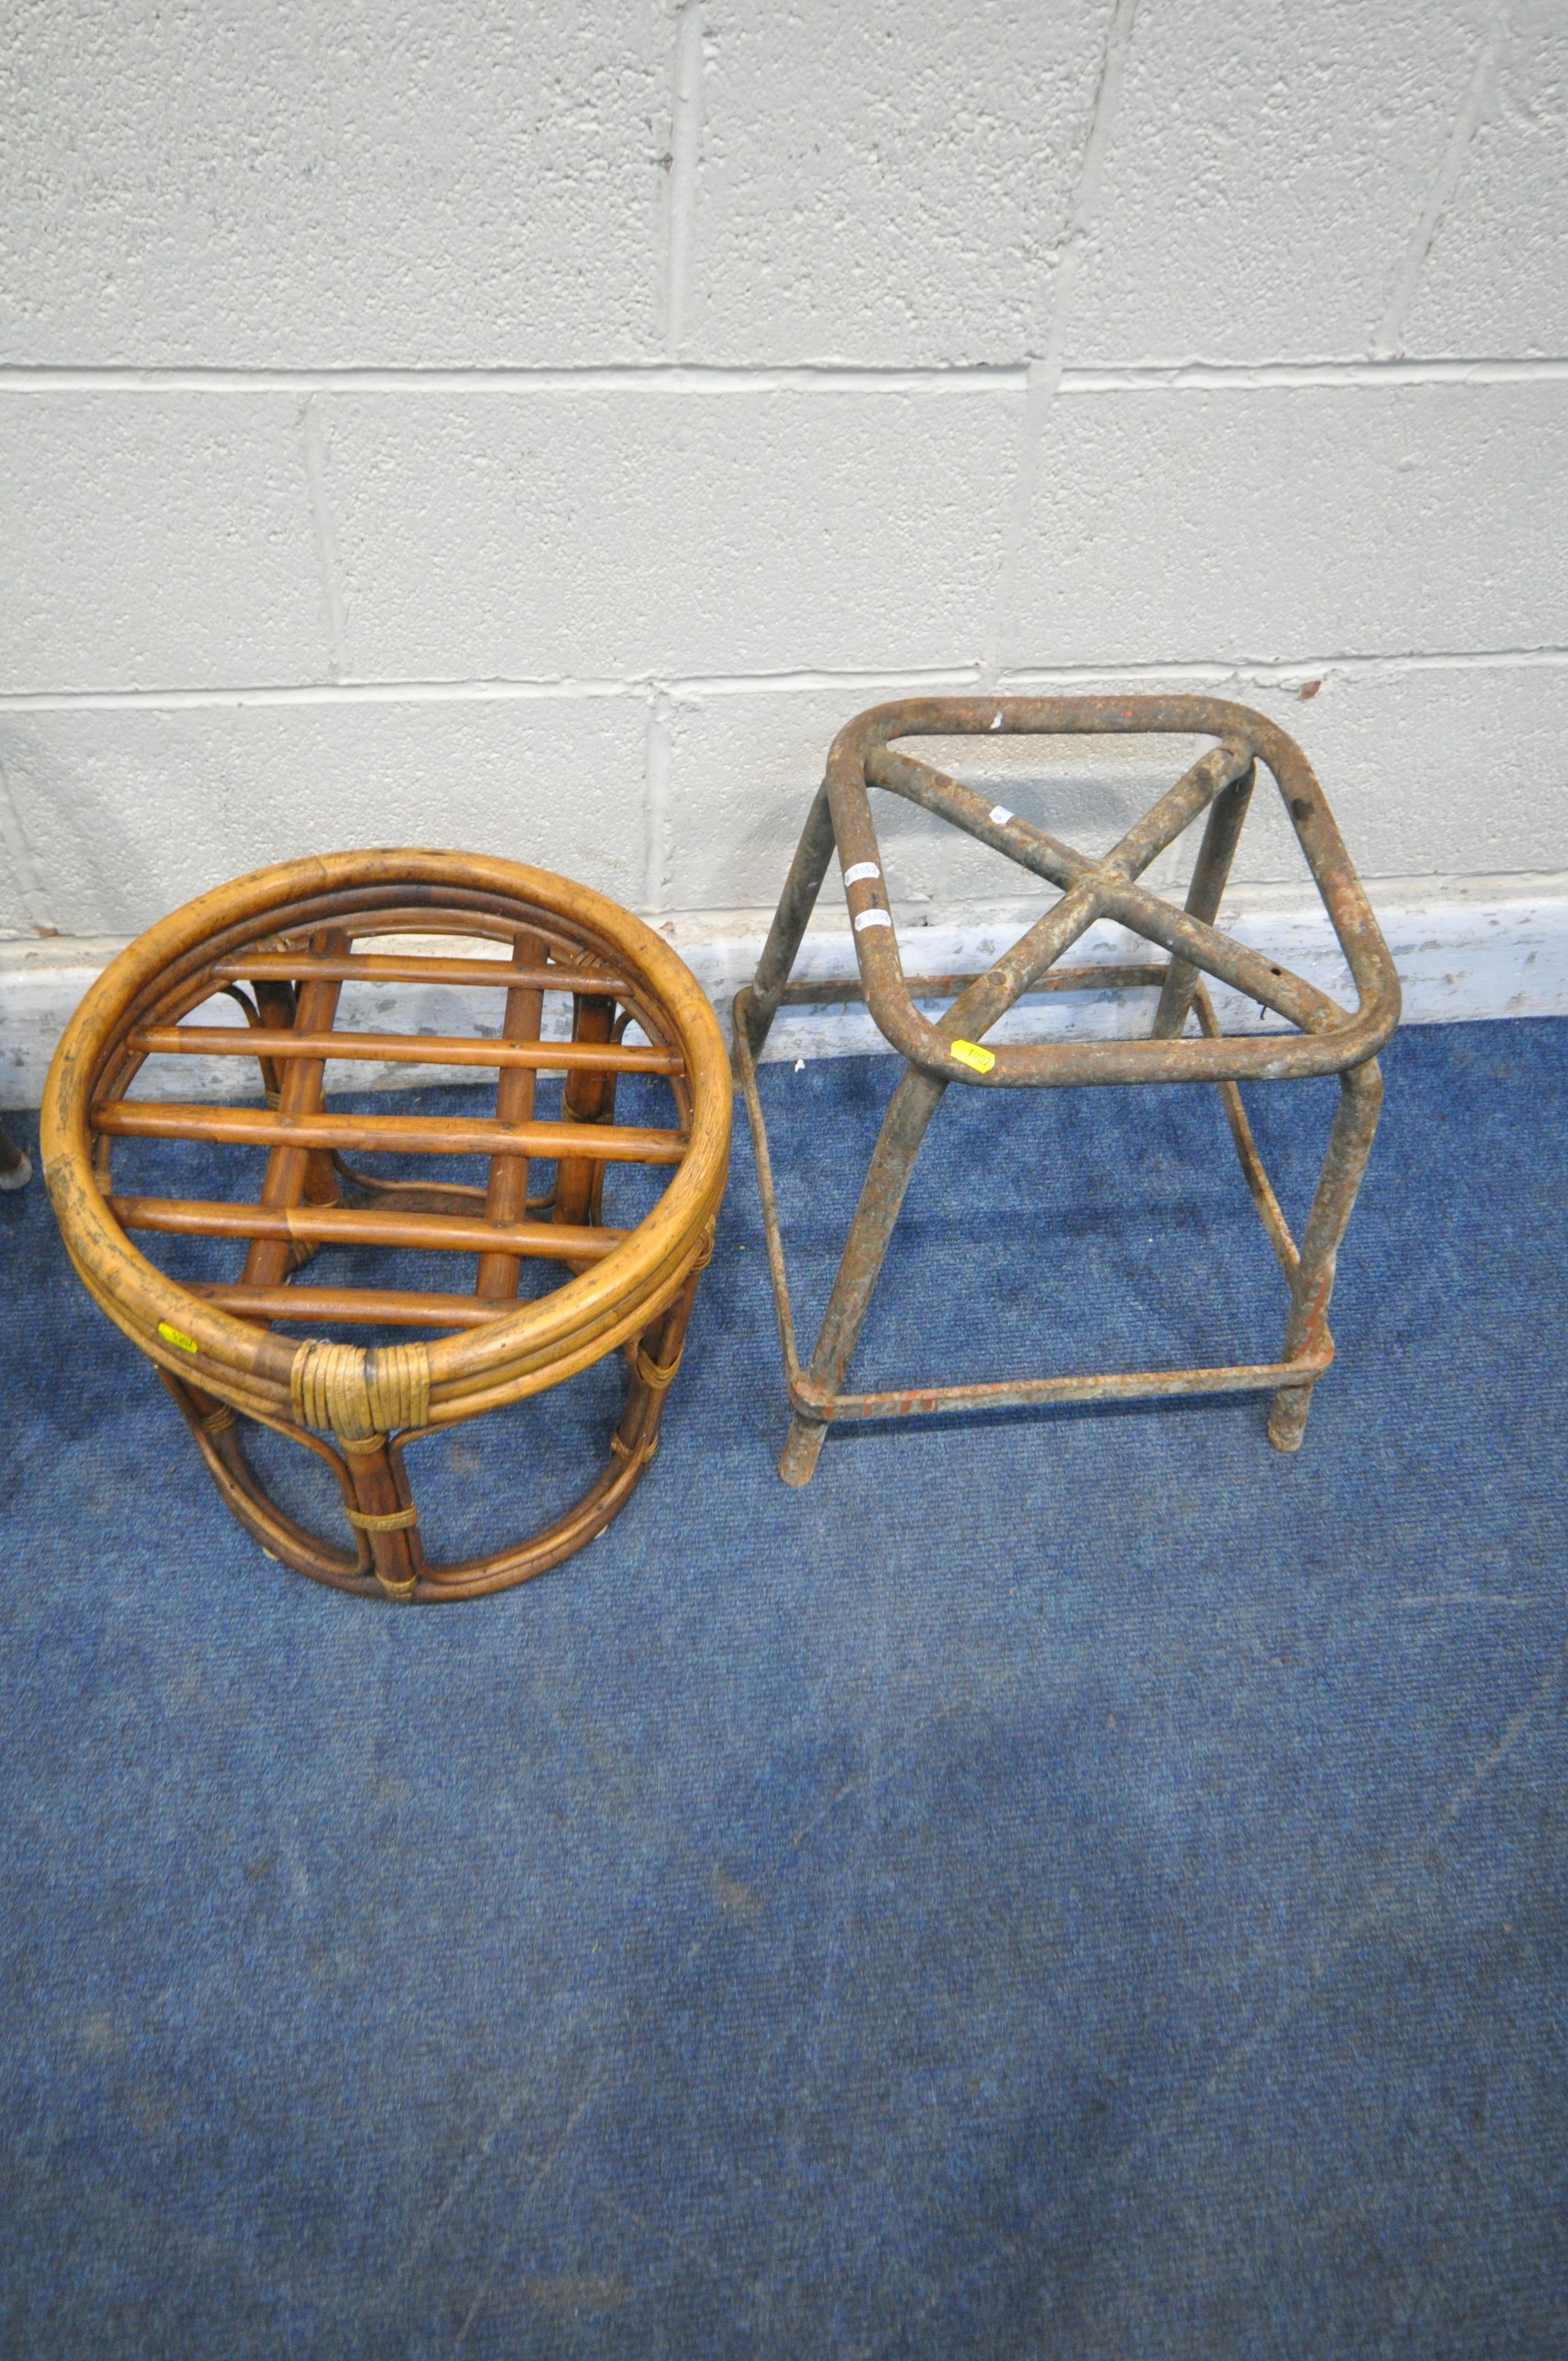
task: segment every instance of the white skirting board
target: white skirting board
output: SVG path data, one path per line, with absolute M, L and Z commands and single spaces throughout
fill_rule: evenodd
M 1416 1024 L 1568 1015 L 1568 879 L 1558 878 L 1368 890 L 1404 984 L 1404 1022 Z M 0 941 L 0 1107 L 18 1110 L 38 1106 L 49 1060 L 63 1027 L 93 978 L 123 946 L 116 941 L 53 938 Z M 1255 895 L 1222 919 L 1227 929 L 1344 999 L 1350 983 L 1321 906 Z M 898 912 L 900 944 L 908 973 L 980 972 L 1039 915 L 1039 905 L 1014 904 L 927 925 L 923 909 Z M 696 914 L 652 921 L 691 966 L 728 1027 L 731 998 L 754 972 L 767 922 L 756 914 Z M 1154 1011 L 1152 989 L 1049 994 L 1023 1003 L 992 1034 L 997 1040 L 1113 1038 L 1146 1032 Z M 355 989 L 364 994 L 342 1012 L 346 1024 L 358 1013 L 412 1031 L 494 1030 L 499 1016 L 496 994 L 426 990 L 417 994 Z M 783 1012 L 768 1041 L 768 1058 L 791 1059 L 882 1051 L 887 1047 L 862 1008 L 840 1004 Z M 832 879 L 795 972 L 800 981 L 844 978 L 855 972 L 851 942 Z M 179 1060 L 181 1096 L 254 1095 L 258 1082 L 247 1060 Z M 1157 961 L 1162 955 L 1112 927 L 1098 926 L 1068 958 L 1075 965 Z M 433 1078 L 430 1069 L 345 1067 L 334 1076 L 338 1088 L 407 1086 Z M 1227 1031 L 1279 1029 L 1257 1006 L 1215 986 L 1215 1008 Z M 215 1003 L 205 1021 L 239 1018 L 232 1003 Z M 169 1060 L 158 1090 L 176 1087 Z

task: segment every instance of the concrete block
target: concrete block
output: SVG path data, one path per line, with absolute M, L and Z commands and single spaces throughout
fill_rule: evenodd
M 896 396 L 768 390 L 707 394 L 655 390 L 499 393 L 455 399 L 337 394 L 323 401 L 328 493 L 341 554 L 349 668 L 362 676 L 553 678 L 966 664 L 983 640 L 1015 462 L 1020 396 L 989 390 Z
M 4 767 L 0 762 L 0 939 L 33 939 L 53 929 L 54 920 L 40 888 L 36 864 Z
M 1380 880 L 1408 899 L 1410 881 L 1516 878 L 1568 872 L 1568 664 L 1329 671 L 1306 700 L 1297 686 L 1241 677 L 1214 685 L 1212 692 L 1266 714 L 1297 741 L 1311 763 L 1338 821 L 1353 862 L 1376 900 Z M 1270 905 L 1280 894 L 1314 893 L 1304 859 L 1273 783 L 1261 776 L 1232 873 L 1239 902 Z M 1184 889 L 1198 840 L 1191 830 L 1152 873 L 1163 890 Z M 1164 763 L 1188 741 L 1168 740 Z M 1194 686 L 1173 678 L 1173 691 Z
M 0 474 L 0 536 L 8 556 L 0 576 L 0 687 L 14 691 L 225 686 L 324 678 L 328 657 L 327 614 L 315 551 L 298 403 L 283 396 L 32 392 L 0 395 L 7 465 Z
M 287 366 L 532 363 L 641 357 L 652 347 L 673 36 L 663 10 L 596 0 L 568 9 L 515 8 L 503 0 L 382 0 L 367 9 L 346 0 L 182 0 L 155 10 L 97 0 L 17 0 L 0 32 L 0 75 L 10 82 L 0 206 L 0 354 L 27 362 Z
M 776 903 L 833 737 L 859 711 L 909 693 L 891 685 L 784 693 L 762 690 L 682 701 L 673 718 L 667 904 L 673 909 L 770 910 Z M 1201 746 L 1198 741 L 977 740 L 971 737 L 922 741 L 919 754 L 1091 853 L 1105 851 L 1177 778 Z M 872 811 L 891 895 L 912 922 L 960 906 L 1048 899 L 1014 864 L 892 794 L 872 796 Z M 842 924 L 843 896 L 834 870 L 822 900 Z M 1150 882 L 1163 880 L 1169 863 L 1162 862 Z
M 1226 692 L 1266 713 L 1299 741 L 1313 765 L 1358 870 L 1376 895 L 1376 881 L 1516 877 L 1568 871 L 1568 664 L 1549 665 L 1476 666 L 1326 675 L 1321 689 L 1304 703 L 1291 688 L 1238 683 Z M 1234 872 L 1240 884 L 1288 884 L 1307 873 L 1277 796 L 1256 798 Z
M 1347 5 L 1291 5 L 1289 0 L 1164 0 L 1138 12 L 1084 265 L 1065 334 L 1073 362 L 1360 357 L 1368 351 L 1435 175 L 1481 38 L 1482 0 L 1389 0 L 1374 9 Z
M 27 901 L 17 881 L 7 866 L 0 866 L 0 939 L 27 940 L 34 939 L 36 932 Z
M 1568 385 L 1515 383 L 1063 395 L 1047 417 L 1036 496 L 1020 553 L 1016 609 L 1005 646 L 1013 668 L 1179 660 L 1314 661 L 1340 653 L 1497 651 L 1568 643 Z
M 1405 351 L 1418 355 L 1560 356 L 1568 351 L 1568 18 L 1558 0 L 1526 0 L 1511 8 L 1495 89 L 1479 122 L 1417 285 L 1402 342 Z
M 1366 881 L 1512 875 L 1568 871 L 1568 664 L 1332 675 L 1305 701 L 1295 687 L 1235 679 L 1212 690 L 1267 714 L 1299 742 L 1317 771 L 1357 867 Z M 680 706 L 674 714 L 666 906 L 674 912 L 772 913 L 834 734 L 855 712 L 898 692 L 892 689 L 727 694 Z M 929 758 L 1091 854 L 1104 851 L 1171 784 L 1206 741 L 1178 739 L 929 741 Z M 1025 924 L 1049 896 L 998 855 L 889 796 L 875 796 L 872 805 L 891 895 L 908 924 L 940 923 L 948 914 L 1008 909 Z M 1299 846 L 1271 782 L 1260 779 L 1234 872 L 1237 888 L 1313 892 Z M 1192 830 L 1147 873 L 1157 889 L 1182 895 L 1199 839 Z M 842 925 L 843 899 L 835 870 L 822 896 L 823 921 Z M 1147 690 L 1157 684 L 1106 676 L 1103 689 Z M 1050 694 L 1060 686 L 1043 680 L 1015 686 Z
M 1353 862 L 1375 897 L 1381 880 L 1406 899 L 1412 881 L 1516 878 L 1568 872 L 1568 664 L 1328 670 L 1318 682 L 1287 684 L 1241 676 L 1205 685 L 1173 677 L 1164 684 L 1107 677 L 1105 687 L 1214 694 L 1262 712 L 1295 739 L 1313 766 L 1335 815 Z M 1302 853 L 1272 781 L 1263 775 L 1255 795 L 1232 874 L 1241 902 L 1314 891 Z M 1184 892 L 1198 841 L 1196 829 L 1164 855 L 1150 879 L 1163 890 Z M 1189 741 L 1142 741 L 1168 783 L 1190 756 Z M 1059 829 L 1087 851 L 1094 849 L 1091 826 Z M 1030 815 L 1058 827 L 1043 808 Z M 1061 813 L 1059 795 L 1047 808 Z
M 566 700 L 395 702 L 0 714 L 0 755 L 58 926 L 74 935 L 131 936 L 199 892 L 259 866 L 316 851 L 407 842 L 482 851 L 552 868 L 636 907 L 642 890 L 644 706 L 634 697 Z
M 810 0 L 791 8 L 730 11 L 712 18 L 704 92 L 699 195 L 692 234 L 692 277 L 681 352 L 697 359 L 835 359 L 906 365 L 1012 359 L 1041 346 L 1062 241 L 1077 185 L 1110 15 L 1107 0 L 1079 7 L 1006 0 L 908 14 Z
M 0 940 L 0 1109 L 21 1110 L 39 1107 L 49 1063 L 63 1027 L 104 967 L 122 946 L 118 941 L 43 940 L 31 938 Z

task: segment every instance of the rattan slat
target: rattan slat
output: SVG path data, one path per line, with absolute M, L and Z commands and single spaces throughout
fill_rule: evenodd
M 525 1257 L 585 1263 L 604 1258 L 628 1234 L 621 1230 L 529 1222 L 498 1225 L 454 1215 L 370 1208 L 271 1208 L 251 1203 L 118 1196 L 109 1200 L 112 1212 L 124 1227 L 159 1234 L 242 1238 L 263 1236 L 312 1244 L 479 1253 L 501 1248 Z
M 308 1058 L 394 1063 L 532 1069 L 538 1071 L 609 1071 L 670 1076 L 685 1071 L 678 1056 L 663 1049 L 570 1043 L 526 1042 L 466 1036 L 444 1037 L 337 1031 L 308 1034 L 269 1030 L 259 1043 L 258 1027 L 178 1026 L 148 1028 L 131 1037 L 126 1048 L 148 1054 L 267 1057 L 271 1060 Z
M 382 983 L 421 983 L 512 987 L 520 983 L 548 991 L 623 996 L 627 981 L 606 969 L 549 965 L 516 969 L 504 960 L 468 960 L 433 956 L 351 953 L 336 956 L 302 952 L 256 954 L 216 961 L 210 972 L 217 981 L 270 980 L 301 982 L 313 978 Z
M 472 1296 L 372 1289 L 334 1289 L 285 1284 L 277 1287 L 200 1284 L 190 1290 L 215 1306 L 242 1317 L 313 1325 L 327 1323 L 459 1329 L 482 1326 L 515 1309 L 510 1302 L 485 1302 Z
M 368 1152 L 486 1156 L 511 1152 L 543 1159 L 575 1159 L 672 1166 L 682 1162 L 688 1144 L 679 1132 L 622 1126 L 551 1123 L 507 1126 L 484 1118 L 316 1115 L 287 1116 L 269 1111 L 135 1100 L 108 1102 L 93 1110 L 93 1128 L 115 1137 L 192 1140 L 267 1148 L 284 1146 Z

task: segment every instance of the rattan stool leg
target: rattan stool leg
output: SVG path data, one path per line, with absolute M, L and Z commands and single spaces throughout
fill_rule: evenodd
M 894 1093 L 861 1192 L 807 1375 L 812 1387 L 830 1397 L 841 1389 L 927 1128 L 948 1085 L 908 1067 Z M 784 1481 L 798 1487 L 809 1481 L 816 1469 L 827 1431 L 824 1420 L 811 1418 L 797 1409 L 777 1469 Z
M 530 1160 L 525 1157 L 497 1157 L 490 1159 L 485 1214 L 488 1223 L 510 1223 L 526 1220 Z M 536 1076 L 532 1070 L 519 1068 L 503 1071 L 498 1082 L 497 1118 L 510 1124 L 529 1124 L 534 1115 Z M 501 1033 L 509 1040 L 537 1041 L 541 1036 L 543 1004 L 542 990 L 521 986 L 508 991 Z M 480 1256 L 476 1284 L 476 1295 L 486 1300 L 513 1300 L 517 1295 L 521 1265 L 521 1258 L 496 1251 Z M 531 932 L 521 932 L 513 939 L 512 965 L 535 971 L 544 964 L 548 948 L 542 937 Z
M 1376 1134 L 1383 1093 L 1380 1072 L 1375 1059 L 1341 1075 L 1342 1096 L 1303 1241 L 1281 1355 L 1285 1362 L 1311 1352 L 1323 1336 L 1334 1280 L 1337 1252 L 1345 1234 Z M 1283 1453 L 1300 1449 L 1310 1406 L 1312 1385 L 1281 1388 L 1274 1396 L 1268 1427 L 1269 1441 Z
M 671 1307 L 645 1331 L 630 1354 L 630 1378 L 626 1402 L 610 1446 L 616 1459 L 633 1465 L 644 1464 L 654 1455 L 667 1395 L 680 1367 L 687 1326 L 700 1276 L 700 1267 L 693 1271 Z
M 340 1191 L 329 1159 L 323 1151 L 281 1146 L 271 1151 L 260 1196 L 263 1205 L 294 1207 L 302 1202 L 336 1202 Z M 286 1116 L 317 1113 L 323 1103 L 324 1066 L 316 1060 L 294 1060 L 287 1063 L 280 1085 L 280 1112 Z M 334 1025 L 342 987 L 338 981 L 315 980 L 306 983 L 297 998 L 293 1029 L 307 1033 L 329 1032 Z M 247 1285 L 277 1286 L 284 1281 L 298 1261 L 294 1246 L 288 1241 L 258 1238 L 248 1250 L 244 1275 Z M 313 938 L 313 950 L 329 957 L 347 952 L 350 938 L 343 929 L 326 929 Z
M 554 1218 L 557 1224 L 580 1225 L 592 1221 L 598 1170 L 591 1159 L 562 1157 L 557 1165 Z M 606 1120 L 613 1106 L 613 1086 L 609 1077 L 597 1071 L 568 1074 L 563 1093 L 563 1120 L 591 1124 Z M 607 1044 L 613 1038 L 616 1005 L 613 1000 L 596 995 L 581 995 L 574 1005 L 573 1040 L 577 1043 Z
M 369 1587 L 370 1556 L 367 1536 L 356 1535 L 357 1550 L 345 1555 L 297 1524 L 272 1501 L 246 1460 L 240 1423 L 232 1407 L 161 1368 L 158 1374 L 185 1418 L 215 1485 L 230 1510 L 269 1555 L 329 1584 Z M 295 1436 L 328 1462 L 342 1488 L 351 1484 L 342 1459 L 316 1438 L 295 1432 Z
M 417 1515 L 405 1471 L 389 1452 L 388 1435 L 379 1433 L 364 1438 L 337 1437 L 354 1484 L 355 1507 L 348 1511 L 350 1521 L 367 1537 L 376 1578 L 387 1598 L 400 1601 L 411 1600 L 423 1566 L 416 1541 Z

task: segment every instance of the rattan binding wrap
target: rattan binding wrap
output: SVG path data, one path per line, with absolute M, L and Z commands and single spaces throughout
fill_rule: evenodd
M 291 1372 L 291 1394 L 298 1423 L 349 1439 L 404 1429 L 422 1429 L 429 1424 L 430 1368 L 427 1349 L 422 1343 L 375 1350 L 307 1340 L 297 1348 Z

